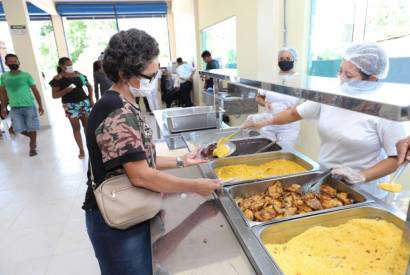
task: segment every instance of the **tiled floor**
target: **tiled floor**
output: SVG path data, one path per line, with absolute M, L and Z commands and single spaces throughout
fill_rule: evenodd
M 59 104 L 55 103 L 50 106 L 52 128 L 40 131 L 38 139 L 39 156 L 29 158 L 27 140 L 24 136 L 9 137 L 6 133 L 0 141 L 0 209 L 0 274 L 16 275 L 23 274 L 37 275 L 50 274 L 99 274 L 98 266 L 85 230 L 84 218 L 81 206 L 85 189 L 85 177 L 86 161 L 77 159 L 78 152 L 71 133 L 70 125 L 64 117 Z
M 0 140 L 0 267 L 0 275 L 73 275 L 88 275 L 99 274 L 98 265 L 85 229 L 84 216 L 81 207 L 86 187 L 85 182 L 86 160 L 79 160 L 77 156 L 78 150 L 73 139 L 70 125 L 64 117 L 60 104 L 55 101 L 48 105 L 52 128 L 39 131 L 38 142 L 39 156 L 29 158 L 27 139 L 23 136 L 10 137 L 7 133 Z

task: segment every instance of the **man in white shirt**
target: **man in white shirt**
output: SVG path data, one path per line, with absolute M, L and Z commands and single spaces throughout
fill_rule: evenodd
M 180 85 L 181 101 L 183 107 L 189 107 L 193 106 L 191 99 L 192 81 L 193 74 L 195 73 L 195 69 L 190 65 L 186 63 L 185 64 L 180 56 L 178 59 L 177 57 L 177 65 L 176 72 L 178 76 L 180 81 Z

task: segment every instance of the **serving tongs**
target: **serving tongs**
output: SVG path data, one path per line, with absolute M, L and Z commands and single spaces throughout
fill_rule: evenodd
M 311 193 L 319 193 L 320 191 L 320 187 L 331 175 L 332 169 L 328 169 L 325 171 L 317 177 L 311 180 L 307 183 L 303 185 L 302 190 L 302 194 Z
M 246 129 L 242 128 L 239 128 L 238 130 L 231 134 L 225 137 L 223 137 L 224 141 L 226 142 L 228 141 L 240 133 L 244 130 Z

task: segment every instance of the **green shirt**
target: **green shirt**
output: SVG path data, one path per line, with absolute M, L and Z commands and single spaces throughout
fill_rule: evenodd
M 0 86 L 5 88 L 8 96 L 9 102 L 10 107 L 27 107 L 34 106 L 34 97 L 32 93 L 31 87 L 36 84 L 31 75 L 26 72 L 20 71 L 17 73 L 13 73 L 7 72 L 1 75 L 0 80 Z

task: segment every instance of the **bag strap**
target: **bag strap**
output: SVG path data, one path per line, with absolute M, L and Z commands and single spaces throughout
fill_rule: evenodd
M 141 124 L 142 128 L 144 124 L 146 124 L 142 118 L 140 109 L 135 106 L 135 105 L 130 102 L 125 98 L 124 99 L 127 103 L 131 105 L 131 107 L 135 110 L 137 110 L 137 118 L 142 125 Z M 153 150 L 151 146 L 150 151 L 150 156 L 152 161 L 153 167 L 154 168 L 156 168 L 156 162 L 155 158 L 153 154 Z M 142 139 L 141 139 L 143 144 L 144 150 L 147 146 L 145 138 L 144 133 L 141 133 Z M 144 132 L 144 129 L 140 129 L 140 131 Z
M 95 190 L 97 187 L 96 183 L 95 183 L 93 171 L 91 162 L 91 158 L 89 156 L 89 164 L 90 176 L 92 189 Z

